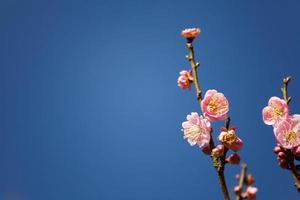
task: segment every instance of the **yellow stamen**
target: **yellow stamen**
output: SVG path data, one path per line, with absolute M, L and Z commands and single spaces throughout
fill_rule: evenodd
M 233 130 L 229 130 L 229 132 L 228 130 L 224 136 L 223 135 L 222 142 L 227 144 L 229 145 L 233 145 L 232 144 L 237 141 L 237 137 L 236 136 L 233 132 Z
M 196 125 L 193 126 L 189 128 L 184 130 L 184 136 L 185 134 L 184 138 L 195 138 L 201 135 L 203 131 L 201 127 Z
M 218 103 L 217 105 L 216 100 L 212 99 L 209 103 L 208 106 L 210 111 L 214 113 L 216 113 L 218 108 Z
M 290 131 L 290 132 L 286 134 L 285 138 L 287 142 L 291 143 L 295 143 L 297 139 L 297 135 L 294 131 Z
M 278 119 L 276 118 L 283 116 L 283 110 L 279 107 L 275 105 L 271 104 L 270 106 L 271 106 L 273 110 L 272 114 L 272 118 L 274 119 Z

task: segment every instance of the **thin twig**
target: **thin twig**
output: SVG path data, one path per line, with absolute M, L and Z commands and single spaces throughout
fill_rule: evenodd
M 284 77 L 281 90 L 282 94 L 283 97 L 287 104 L 289 104 L 291 100 L 291 97 L 288 96 L 287 88 L 289 83 L 291 80 L 291 76 L 289 76 L 285 78 Z
M 188 55 L 186 56 L 191 66 L 192 70 L 193 78 L 193 82 L 195 86 L 196 92 L 196 97 L 198 102 L 201 108 L 202 94 L 202 93 L 200 85 L 198 81 L 198 76 L 197 69 L 200 63 L 196 63 L 194 55 L 194 51 L 192 43 L 192 40 L 188 40 L 186 45 L 188 50 Z M 224 174 L 225 164 L 225 157 L 228 150 L 229 149 L 225 148 L 224 153 L 224 154 L 220 159 L 221 162 L 218 162 L 217 158 L 211 156 L 213 166 L 214 166 L 217 172 L 218 176 L 219 183 L 223 194 L 224 200 L 230 200 L 230 198 L 227 187 Z M 211 150 L 215 147 L 213 139 L 211 137 L 210 144 Z M 230 120 L 228 117 L 225 123 L 229 126 Z
M 239 185 L 238 185 L 240 189 L 240 192 L 237 194 L 236 199 L 237 200 L 242 200 L 242 198 L 241 194 L 245 179 L 245 178 L 247 171 L 247 166 L 246 164 L 242 164 L 241 167 L 241 171 L 239 179 Z
M 199 65 L 200 64 L 195 62 L 194 51 L 192 43 L 188 41 L 186 45 L 188 49 L 189 54 L 188 52 L 187 58 L 190 63 L 192 70 L 193 78 L 193 82 L 195 86 L 196 92 L 196 96 L 198 101 L 201 107 L 202 96 L 202 93 L 201 88 L 199 84 L 198 79 L 197 69 Z
M 294 181 L 294 185 L 298 192 L 300 193 L 300 176 L 297 171 L 294 162 L 294 157 L 290 151 L 287 151 L 288 154 L 291 159 L 288 160 L 288 168 L 287 168 L 291 173 L 292 177 Z M 288 96 L 288 85 L 291 80 L 291 76 L 287 76 L 289 77 L 284 78 L 282 84 L 281 90 L 283 98 L 286 102 L 288 105 L 292 99 L 292 98 Z

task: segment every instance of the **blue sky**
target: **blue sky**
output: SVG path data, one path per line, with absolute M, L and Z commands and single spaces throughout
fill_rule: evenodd
M 247 163 L 256 180 L 256 184 L 259 188 L 258 199 L 297 199 L 298 195 L 293 187 L 290 173 L 279 168 L 272 150 L 275 143 L 271 127 L 264 125 L 261 119 L 261 111 L 271 96 L 280 96 L 281 79 L 288 75 L 294 76 L 289 91 L 293 98 L 290 108 L 294 114 L 300 112 L 300 98 L 299 89 L 300 81 L 299 54 L 300 50 L 299 1 L 206 1 L 202 0 L 186 1 L 139 1 L 135 0 L 89 1 L 34 1 L 2 0 L 0 4 L 0 96 L 0 199 L 8 200 L 14 195 L 19 200 L 100 200 L 148 200 L 221 199 L 221 193 L 217 183 L 217 177 L 208 157 L 204 156 L 196 147 L 191 147 L 182 139 L 181 124 L 187 114 L 193 111 L 200 112 L 193 91 L 181 91 L 176 84 L 179 71 L 189 67 L 184 57 L 186 53 L 184 41 L 180 36 L 180 31 L 186 27 L 199 26 L 202 30 L 201 36 L 195 41 L 196 57 L 201 64 L 199 71 L 200 82 L 204 90 L 215 88 L 226 95 L 230 103 L 230 116 L 245 144 L 241 154 L 243 161 Z M 226 176 L 230 189 L 235 183 L 234 176 L 239 170 L 238 166 L 226 168 Z

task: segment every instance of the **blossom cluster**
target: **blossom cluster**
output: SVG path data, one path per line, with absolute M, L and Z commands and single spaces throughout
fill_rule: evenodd
M 279 148 L 283 150 L 291 150 L 295 156 L 300 156 L 300 115 L 296 114 L 292 115 L 289 114 L 289 110 L 288 105 L 286 101 L 277 97 L 271 97 L 268 103 L 268 106 L 265 107 L 262 112 L 263 118 L 264 123 L 268 125 L 272 125 L 273 129 L 274 135 L 278 144 L 275 152 L 279 152 Z M 279 162 L 283 159 L 278 158 Z
M 242 149 L 243 145 L 243 141 L 237 136 L 237 129 L 230 126 L 230 117 L 228 116 L 229 108 L 229 103 L 224 94 L 214 89 L 210 89 L 206 91 L 204 96 L 202 99 L 202 92 L 198 82 L 197 69 L 199 65 L 194 58 L 194 51 L 192 43 L 195 38 L 198 37 L 201 32 L 199 28 L 190 28 L 182 31 L 181 36 L 185 38 L 187 42 L 186 44 L 189 53 L 186 57 L 190 63 L 192 70 L 182 70 L 179 74 L 177 81 L 178 87 L 184 90 L 190 89 L 194 86 L 201 113 L 193 112 L 187 115 L 186 120 L 182 124 L 183 138 L 192 146 L 197 146 L 201 149 L 203 153 L 211 157 L 213 166 L 214 166 L 218 174 L 219 181 L 223 194 L 225 200 L 230 199 L 230 196 L 228 192 L 224 175 L 225 164 L 234 164 L 236 165 L 240 163 L 240 158 L 238 151 Z M 221 127 L 217 136 L 213 136 L 213 129 L 212 128 L 213 122 L 224 121 L 224 127 Z M 245 194 L 248 199 L 255 199 L 255 194 L 258 188 L 251 187 L 251 183 Z M 215 144 L 214 138 L 215 137 L 219 144 Z M 228 151 L 232 151 L 232 153 L 227 156 Z
M 211 144 L 210 146 L 212 132 L 211 123 L 217 121 L 223 120 L 227 118 L 227 114 L 229 110 L 229 104 L 226 97 L 221 93 L 216 90 L 208 90 L 205 95 L 203 100 L 201 102 L 201 108 L 203 115 L 193 112 L 186 117 L 187 121 L 183 122 L 182 125 L 184 136 L 187 140 L 190 145 L 197 145 L 206 153 L 216 157 L 223 156 L 225 147 L 235 152 L 239 151 L 242 148 L 243 144 L 242 140 L 236 135 L 236 129 L 223 127 L 220 130 L 219 136 L 217 138 L 220 144 L 215 147 L 211 149 Z M 238 154 L 234 153 L 226 158 L 227 163 L 234 164 L 239 164 L 240 159 Z
M 182 123 L 184 139 L 187 139 L 188 143 L 193 146 L 196 145 L 205 153 L 217 158 L 224 155 L 227 150 L 229 149 L 235 152 L 226 158 L 226 162 L 232 164 L 239 164 L 240 160 L 239 156 L 236 152 L 240 150 L 243 146 L 243 142 L 236 134 L 236 128 L 222 127 L 219 134 L 217 138 L 220 144 L 216 146 L 212 145 L 212 127 L 211 123 L 213 122 L 226 120 L 228 116 L 227 115 L 229 111 L 229 103 L 227 99 L 224 94 L 214 89 L 209 89 L 211 90 L 207 90 L 200 104 L 201 109 L 203 114 L 199 115 L 197 112 L 193 112 L 186 117 L 186 121 Z M 194 76 L 191 70 L 182 70 L 179 74 L 177 82 L 178 86 L 182 89 L 190 89 L 192 84 L 196 81 Z M 190 28 L 182 31 L 181 36 L 187 39 L 188 43 L 191 43 L 201 32 L 199 28 Z

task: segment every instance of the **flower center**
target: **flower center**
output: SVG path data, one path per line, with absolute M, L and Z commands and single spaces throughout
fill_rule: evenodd
M 275 106 L 271 106 L 273 109 L 273 118 L 277 118 L 282 116 L 283 115 L 283 111 L 279 108 Z
M 218 108 L 218 104 L 217 106 L 216 100 L 211 100 L 208 105 L 209 109 L 211 112 L 216 113 L 216 112 Z
M 186 130 L 185 131 L 185 136 L 189 138 L 195 138 L 202 134 L 203 131 L 201 127 L 197 125 L 193 125 L 193 126 Z
M 297 139 L 297 134 L 293 131 L 291 131 L 287 133 L 285 137 L 286 141 L 290 143 L 295 143 Z
M 232 130 L 231 130 L 227 131 L 227 133 L 223 136 L 222 141 L 222 142 L 227 144 L 230 145 L 232 145 L 235 141 L 236 143 L 237 138 L 235 134 L 234 134 Z

